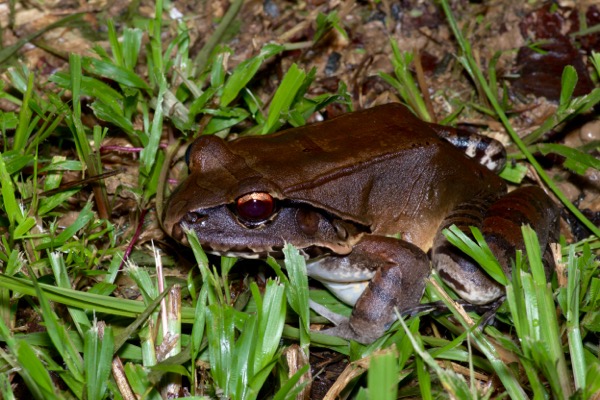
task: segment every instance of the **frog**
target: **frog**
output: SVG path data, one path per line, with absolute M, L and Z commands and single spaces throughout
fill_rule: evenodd
M 505 273 L 509 276 L 516 251 L 524 249 L 521 225 L 528 224 L 537 232 L 548 275 L 554 267 L 549 245 L 557 240 L 558 208 L 540 186 L 523 186 L 507 194 L 507 186 L 496 172 L 503 167 L 506 158 L 503 146 L 482 136 L 460 135 L 456 129 L 422 121 L 401 103 L 390 103 L 344 114 L 324 121 L 261 136 L 243 136 L 229 142 L 213 135 L 200 136 L 187 149 L 189 175 L 174 191 L 166 204 L 163 225 L 167 233 L 176 240 L 188 245 L 186 231 L 193 229 L 205 251 L 213 254 L 247 258 L 282 257 L 282 250 L 288 242 L 296 247 L 306 259 L 307 274 L 321 283 L 352 308 L 350 317 L 330 318 L 337 325 L 327 330 L 328 334 L 368 344 L 383 335 L 399 314 L 419 305 L 432 267 L 463 300 L 473 304 L 487 304 L 504 296 L 504 288 L 489 276 L 470 258 L 451 245 L 442 232 L 453 224 L 468 234 L 471 226 L 479 228 Z

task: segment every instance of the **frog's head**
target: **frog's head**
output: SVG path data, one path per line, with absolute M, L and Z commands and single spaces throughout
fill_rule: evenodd
M 321 208 L 310 201 L 286 198 L 279 186 L 250 168 L 243 158 L 231 152 L 225 142 L 219 138 L 206 136 L 199 139 L 190 146 L 187 157 L 190 174 L 171 196 L 166 207 L 163 225 L 167 233 L 182 243 L 187 244 L 186 230 L 193 230 L 205 250 L 212 253 L 250 258 L 279 253 L 285 243 L 291 243 L 298 248 L 337 254 L 348 254 L 367 228 L 346 220 Z

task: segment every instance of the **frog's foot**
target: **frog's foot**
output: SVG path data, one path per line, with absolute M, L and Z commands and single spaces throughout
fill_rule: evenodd
M 337 325 L 324 333 L 354 340 L 361 343 L 371 343 L 384 334 L 389 327 L 397 318 L 397 309 L 401 312 L 418 304 L 422 296 L 425 285 L 425 280 L 429 273 L 429 262 L 425 253 L 417 247 L 409 243 L 386 237 L 366 236 L 353 249 L 352 253 L 346 257 L 354 261 L 362 259 L 368 261 L 372 266 L 376 266 L 376 270 L 368 285 L 356 302 L 349 319 L 335 315 L 328 310 L 317 311 Z

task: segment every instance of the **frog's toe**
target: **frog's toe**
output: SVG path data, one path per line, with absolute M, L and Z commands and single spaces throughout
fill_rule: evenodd
M 324 317 L 337 326 L 348 322 L 348 318 L 340 314 L 338 314 L 330 310 L 326 307 L 316 302 L 309 300 L 309 304 L 310 308 L 314 310 L 318 314 Z
M 384 333 L 379 329 L 375 330 L 369 329 L 359 331 L 353 328 L 349 318 L 331 311 L 324 306 L 311 300 L 309 300 L 310 307 L 317 313 L 332 322 L 336 326 L 319 331 L 318 333 L 341 338 L 348 340 L 353 340 L 362 344 L 370 344 L 380 337 Z
M 342 323 L 334 327 L 326 329 L 319 331 L 319 333 L 337 337 L 348 340 L 353 340 L 360 343 L 364 344 L 368 344 L 372 342 L 378 338 L 372 338 L 370 341 L 369 338 L 365 338 L 353 330 L 349 323 L 349 319 L 344 323 Z

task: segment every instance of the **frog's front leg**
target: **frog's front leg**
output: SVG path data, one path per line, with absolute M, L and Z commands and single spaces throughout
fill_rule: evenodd
M 396 318 L 395 307 L 401 312 L 419 304 L 425 285 L 425 281 L 430 271 L 429 260 L 423 251 L 410 243 L 387 237 L 367 235 L 354 247 L 352 252 L 346 256 L 330 256 L 308 264 L 309 276 L 321 281 L 335 293 L 335 289 L 345 283 L 351 287 L 364 278 L 371 278 L 361 294 L 353 296 L 346 291 L 338 297 L 354 306 L 350 319 L 339 322 L 336 327 L 326 330 L 327 334 L 355 340 L 362 343 L 369 343 L 380 337 Z
M 506 275 L 511 278 L 511 264 L 514 259 L 516 250 L 525 250 L 521 228 L 522 224 L 529 224 L 537 234 L 546 270 L 546 275 L 549 276 L 555 268 L 549 245 L 557 241 L 559 232 L 559 214 L 556 206 L 540 187 L 527 185 L 497 199 L 486 197 L 476 198 L 455 208 L 443 222 L 436 236 L 432 250 L 432 264 L 445 282 L 450 286 L 465 300 L 474 304 L 488 304 L 504 294 L 504 288 L 492 279 L 471 259 L 450 244 L 442 234 L 442 230 L 454 224 L 470 236 L 469 226 L 474 226 L 480 229 L 489 247 L 500 263 Z

